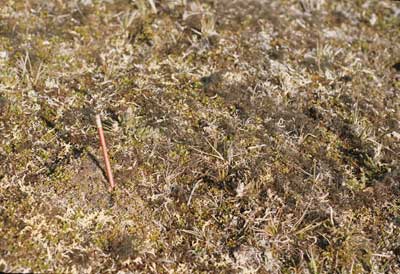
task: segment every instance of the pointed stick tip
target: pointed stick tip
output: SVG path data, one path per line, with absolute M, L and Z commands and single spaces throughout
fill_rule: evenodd
M 96 123 L 98 128 L 102 127 L 101 118 L 100 119 L 100 114 L 97 114 L 96 117 Z

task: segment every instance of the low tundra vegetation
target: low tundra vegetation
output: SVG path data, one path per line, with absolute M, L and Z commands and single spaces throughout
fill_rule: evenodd
M 400 5 L 398 1 L 250 0 L 167 0 L 58 0 L 0 0 L 0 272 L 132 273 L 399 273 L 400 268 Z M 101 113 L 117 188 L 109 193 L 94 118 L 96 113 Z

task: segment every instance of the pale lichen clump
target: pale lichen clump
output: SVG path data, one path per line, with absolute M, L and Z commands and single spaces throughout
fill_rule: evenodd
M 400 77 L 400 7 L 397 1 L 249 0 L 228 1 L 140 0 L 75 1 L 5 0 L 0 7 L 0 272 L 56 272 L 89 273 L 126 271 L 149 273 L 235 272 L 256 273 L 400 273 L 400 184 L 400 101 L 399 97 Z M 109 193 L 94 118 L 99 112 L 102 117 L 117 188 Z

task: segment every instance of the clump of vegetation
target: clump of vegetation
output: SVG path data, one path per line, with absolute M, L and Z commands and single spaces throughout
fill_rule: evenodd
M 0 6 L 0 272 L 75 272 L 79 273 L 129 271 L 161 273 L 222 272 L 279 273 L 400 273 L 400 71 L 400 7 L 398 1 L 250 0 L 229 1 L 83 0 L 78 1 L 4 0 Z M 117 187 L 109 193 L 94 118 L 101 112 Z

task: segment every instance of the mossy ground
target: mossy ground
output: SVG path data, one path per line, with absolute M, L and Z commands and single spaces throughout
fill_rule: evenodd
M 1 0 L 0 9 L 0 271 L 103 273 L 121 270 L 160 273 L 236 273 L 400 273 L 400 5 L 398 1 L 250 0 L 167 1 L 127 0 L 82 1 Z M 118 186 L 114 192 L 108 193 L 94 120 L 94 113 L 102 113 L 113 168 Z

